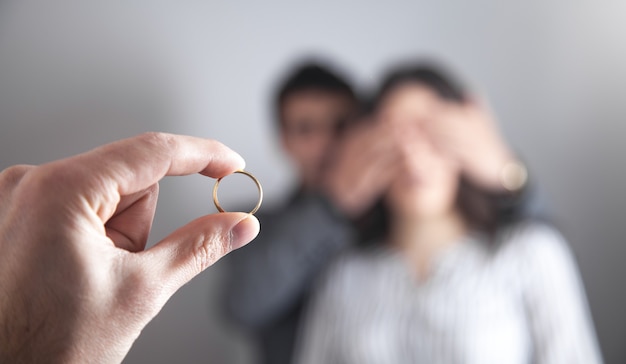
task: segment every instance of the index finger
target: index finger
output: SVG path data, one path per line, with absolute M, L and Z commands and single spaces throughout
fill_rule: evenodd
M 90 169 L 93 174 L 101 178 L 102 182 L 114 184 L 120 195 L 126 195 L 143 190 L 156 183 L 165 176 L 189 175 L 195 173 L 200 173 L 215 178 L 219 178 L 245 167 L 245 162 L 241 156 L 221 143 L 213 140 L 187 136 L 162 133 L 146 133 L 141 135 L 102 146 L 91 151 L 75 157 L 77 162 Z

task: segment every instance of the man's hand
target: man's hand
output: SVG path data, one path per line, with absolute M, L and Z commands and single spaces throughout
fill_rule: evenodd
M 502 171 L 505 166 L 516 159 L 499 132 L 497 124 L 490 111 L 486 105 L 476 100 L 470 100 L 460 104 L 447 103 L 434 118 L 433 122 L 424 123 L 424 128 L 435 144 L 457 161 L 467 177 L 478 186 L 493 192 L 505 192 L 501 177 Z
M 324 185 L 325 190 L 333 202 L 346 216 L 354 218 L 362 214 L 382 197 L 401 168 L 399 157 L 400 146 L 398 142 L 401 130 L 392 124 L 377 122 L 367 122 L 349 131 L 333 155 L 329 167 L 325 172 Z
M 174 232 L 150 249 L 145 249 L 156 206 L 159 180 L 165 176 L 199 173 L 214 178 L 222 177 L 244 167 L 244 161 L 239 155 L 216 141 L 158 133 L 150 133 L 106 145 L 83 154 L 39 166 L 14 166 L 0 173 L 0 363 L 50 362 L 114 363 L 122 360 L 143 328 L 160 310 L 177 289 L 229 252 L 246 244 L 259 233 L 258 221 L 253 216 L 242 213 L 223 213 L 201 217 Z

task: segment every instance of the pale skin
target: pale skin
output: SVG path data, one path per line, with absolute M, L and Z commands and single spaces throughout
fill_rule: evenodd
M 300 181 L 304 188 L 314 190 L 320 187 L 323 171 L 330 152 L 336 142 L 336 130 L 339 122 L 347 120 L 354 111 L 354 101 L 339 93 L 313 89 L 298 91 L 288 96 L 281 107 L 281 138 L 283 147 L 293 162 L 298 172 Z
M 149 249 L 145 248 L 156 206 L 159 180 L 165 176 L 177 176 L 198 173 L 217 179 L 245 167 L 243 158 L 217 141 L 160 133 L 149 133 L 101 147 L 80 155 L 38 166 L 13 166 L 0 173 L 0 299 L 0 363 L 86 363 L 120 363 L 144 327 L 180 287 L 229 252 L 246 244 L 259 234 L 259 224 L 255 217 L 244 213 L 224 213 L 202 216 L 177 230 Z
M 458 165 L 462 172 L 476 185 L 494 193 L 507 193 L 501 182 L 501 171 L 506 164 L 516 160 L 514 155 L 501 136 L 495 120 L 486 105 L 473 101 L 457 104 L 442 101 L 427 87 L 416 85 L 399 86 L 390 96 L 393 105 L 379 111 L 374 122 L 364 123 L 350 131 L 337 148 L 330 165 L 325 174 L 324 187 L 333 201 L 347 216 L 354 217 L 364 212 L 387 191 L 393 179 L 401 168 L 399 160 L 402 144 L 397 138 L 411 133 L 402 126 L 411 123 L 454 162 Z
M 442 111 L 441 117 L 434 123 L 429 123 L 426 127 L 429 134 L 437 144 L 458 162 L 466 176 L 471 179 L 473 183 L 489 191 L 500 193 L 506 192 L 501 183 L 501 170 L 508 163 L 516 161 L 516 157 L 502 138 L 495 120 L 487 104 L 483 101 L 476 99 L 472 99 L 461 104 L 447 104 Z
M 286 98 L 281 108 L 282 128 L 281 136 L 283 147 L 294 163 L 298 171 L 301 184 L 304 188 L 321 192 L 328 196 L 334 205 L 348 217 L 357 217 L 366 210 L 382 195 L 394 173 L 390 170 L 397 160 L 392 138 L 388 137 L 395 132 L 394 128 L 380 124 L 358 127 L 351 130 L 343 140 L 339 140 L 336 129 L 338 121 L 348 119 L 354 111 L 354 101 L 343 95 L 332 92 L 317 90 L 305 90 L 294 93 Z M 380 176 L 382 169 L 392 172 Z M 364 145 L 370 146 L 364 149 Z
M 337 147 L 335 151 L 333 161 L 325 171 L 324 187 L 331 199 L 342 212 L 349 217 L 357 217 L 371 207 L 386 191 L 394 178 L 399 174 L 401 166 L 399 162 L 400 149 L 397 143 L 398 135 L 402 130 L 392 125 L 366 121 L 361 125 L 353 128 Z
M 394 134 L 393 145 L 398 145 L 400 172 L 395 175 L 385 198 L 392 214 L 390 243 L 402 250 L 413 268 L 418 280 L 427 280 L 432 259 L 467 233 L 467 226 L 456 204 L 456 198 L 461 174 L 465 174 L 477 185 L 494 192 L 503 192 L 498 174 L 504 164 L 513 159 L 513 155 L 499 134 L 494 120 L 486 109 L 474 103 L 455 104 L 444 101 L 428 88 L 417 84 L 408 84 L 391 91 L 386 97 L 378 112 L 379 123 L 393 125 L 403 132 Z
M 400 166 L 399 173 L 394 176 L 385 196 L 385 201 L 392 215 L 389 243 L 402 251 L 413 269 L 417 280 L 423 281 L 428 279 L 432 259 L 447 247 L 454 243 L 467 232 L 465 223 L 456 206 L 456 195 L 460 175 L 457 163 L 439 151 L 424 132 L 420 122 L 415 119 L 411 123 L 401 119 L 411 114 L 405 114 L 403 110 L 393 110 L 391 114 L 387 115 L 386 122 L 398 124 L 405 130 L 395 141 L 401 146 L 398 158 Z M 394 97 L 390 97 L 388 108 L 393 108 Z
M 441 151 L 445 153 L 458 163 L 463 173 L 476 185 L 492 192 L 505 192 L 500 180 L 500 174 L 504 165 L 515 160 L 515 156 L 501 135 L 496 121 L 486 102 L 480 101 L 475 96 L 461 103 L 447 102 L 437 102 L 438 96 L 428 87 L 417 84 L 407 84 L 392 92 L 394 96 L 395 109 L 406 115 L 412 115 L 422 121 L 433 121 L 421 123 L 421 127 L 428 135 Z
M 413 154 L 408 148 L 420 140 L 425 141 L 457 169 L 456 181 L 461 173 L 470 178 L 475 185 L 494 193 L 508 193 L 501 184 L 500 175 L 503 166 L 516 158 L 500 134 L 495 119 L 486 105 L 473 101 L 457 104 L 442 101 L 430 88 L 417 84 L 408 84 L 397 88 L 391 92 L 383 108 L 374 116 L 375 120 L 363 122 L 349 130 L 340 141 L 333 133 L 334 123 L 338 115 L 346 114 L 349 106 L 334 95 L 314 92 L 295 95 L 285 103 L 283 116 L 286 126 L 297 126 L 299 121 L 307 120 L 317 132 L 308 137 L 289 135 L 283 130 L 283 145 L 298 167 L 305 186 L 322 190 L 338 209 L 351 218 L 357 217 L 365 212 L 378 200 L 390 191 L 393 181 L 405 171 L 405 157 Z M 418 228 L 413 219 L 408 219 L 404 227 L 397 226 L 396 234 L 411 236 L 416 230 L 420 232 L 420 241 L 429 242 L 425 251 L 414 251 L 411 255 L 419 258 L 420 271 L 425 273 L 428 260 L 438 249 L 433 242 L 454 240 L 445 238 L 440 239 L 431 235 L 445 230 L 452 236 L 465 229 L 458 213 L 454 211 L 450 228 L 443 229 L 439 224 L 448 225 L 443 221 Z M 423 195 L 431 200 L 438 195 L 430 193 Z M 394 218 L 395 223 L 402 224 L 403 218 Z M 396 237 L 400 241 L 415 239 Z M 456 187 L 451 190 L 456 197 Z

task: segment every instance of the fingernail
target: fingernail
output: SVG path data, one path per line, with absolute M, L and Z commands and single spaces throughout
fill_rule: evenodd
M 235 225 L 231 231 L 232 237 L 231 244 L 232 250 L 237 249 L 247 244 L 255 238 L 258 234 L 260 230 L 260 226 L 258 221 L 253 215 L 248 215 L 248 216 Z
M 245 160 L 241 155 L 237 154 L 239 158 L 240 159 L 239 164 L 241 167 L 238 169 L 243 170 L 244 170 L 246 166 L 246 164 Z

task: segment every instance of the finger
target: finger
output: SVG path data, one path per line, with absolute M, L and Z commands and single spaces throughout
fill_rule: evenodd
M 391 148 L 391 143 L 383 137 L 381 138 L 365 138 L 364 134 L 352 137 L 344 144 L 333 159 L 331 163 L 333 174 L 337 176 L 341 179 L 359 175 L 359 171 L 368 166 L 373 159 L 377 159 L 386 156 Z
M 117 184 L 119 193 L 124 196 L 144 189 L 159 181 L 163 176 L 184 175 L 199 173 L 215 178 L 222 177 L 244 167 L 246 162 L 239 155 L 221 143 L 214 140 L 204 139 L 194 137 L 161 133 L 146 133 L 136 137 L 109 144 L 82 155 L 78 157 L 81 162 L 87 165 L 92 165 L 97 161 L 97 173 Z
M 491 105 L 488 98 L 484 95 L 478 94 L 470 94 L 464 102 L 464 105 L 469 108 L 486 111 L 491 111 Z
M 117 209 L 113 216 L 109 219 L 105 225 L 107 235 L 114 243 L 118 247 L 133 252 L 143 251 L 148 239 L 154 216 L 156 209 L 158 197 L 158 184 L 154 184 L 145 190 L 123 197 L 118 205 Z
M 468 146 L 464 139 L 459 138 L 447 131 L 438 129 L 434 131 L 428 131 L 428 139 L 433 148 L 439 153 L 446 156 L 447 158 L 458 162 L 462 159 L 466 157 L 468 153 L 473 153 L 472 148 Z
M 454 104 L 448 104 L 440 109 L 431 122 L 424 123 L 423 128 L 425 132 L 434 142 L 448 146 L 461 143 L 464 138 L 469 137 L 467 129 L 472 127 L 468 123 L 470 122 L 469 118 L 465 116 L 466 113 L 460 105 Z
M 352 180 L 351 187 L 347 192 L 350 193 L 353 200 L 372 201 L 378 198 L 385 191 L 392 181 L 397 175 L 397 171 L 401 162 L 399 158 L 381 158 L 374 161 L 361 171 L 357 178 Z
M 360 196 L 360 190 L 359 186 L 369 183 L 372 178 L 377 179 L 384 174 L 388 163 L 398 158 L 398 152 L 397 147 L 392 147 L 389 145 L 379 145 L 366 147 L 361 152 L 354 155 L 351 159 L 344 163 L 343 168 L 337 171 L 337 177 L 344 186 L 343 190 L 347 193 L 353 193 Z
M 384 147 L 378 148 L 374 146 L 370 146 L 351 156 L 350 159 L 346 159 L 336 172 L 336 177 L 345 185 L 344 190 L 351 190 L 353 185 L 360 183 L 363 179 L 367 179 L 371 172 L 377 174 L 384 170 L 384 164 L 393 159 L 398 155 L 392 150 L 388 150 Z
M 349 216 L 357 216 L 361 215 L 383 196 L 390 187 L 393 180 L 397 175 L 399 168 L 395 166 L 388 166 L 385 170 L 384 175 L 373 178 L 366 177 L 360 180 L 352 186 L 352 189 L 347 192 L 344 198 L 344 204 Z
M 161 133 L 146 133 L 133 138 L 126 139 L 103 146 L 83 154 L 53 163 L 57 173 L 70 175 L 75 187 L 79 189 L 81 197 L 86 199 L 93 210 L 105 221 L 111 216 L 120 197 L 141 191 L 158 182 L 162 177 L 170 175 L 183 175 L 199 173 L 212 177 L 222 177 L 244 167 L 245 163 L 241 156 L 217 141 L 186 136 Z
M 245 245 L 257 236 L 260 228 L 258 220 L 252 215 L 243 213 L 219 213 L 199 218 L 179 229 L 145 252 L 140 253 L 145 263 L 156 270 L 154 274 L 156 282 L 162 282 L 166 284 L 166 294 L 171 295 L 184 284 L 228 253 Z
M 442 119 L 438 119 L 434 122 L 424 126 L 424 130 L 426 137 L 430 142 L 439 147 L 445 149 L 453 148 L 461 144 L 461 140 L 458 140 L 457 131 L 453 129 L 459 126 L 450 125 L 449 119 L 440 118 Z
M 114 184 L 120 195 L 128 195 L 142 190 L 156 183 L 164 176 L 183 175 L 199 173 L 215 178 L 224 176 L 244 167 L 245 163 L 239 155 L 218 141 L 187 136 L 159 133 L 147 133 L 141 135 L 102 146 L 91 151 L 62 161 L 70 165 L 78 163 L 80 167 L 87 170 L 97 176 L 103 182 Z
M 397 145 L 397 129 L 388 126 L 382 127 L 372 127 L 365 131 L 354 137 L 347 146 L 349 151 L 356 159 L 361 158 L 369 159 L 375 157 L 375 155 L 384 154 L 394 149 Z
M 368 184 L 378 191 L 382 191 L 390 184 L 393 179 L 397 177 L 397 172 L 399 168 L 403 163 L 402 159 L 398 156 L 394 157 L 391 156 L 385 159 L 380 159 L 371 164 L 370 168 L 365 169 L 362 181 Z

